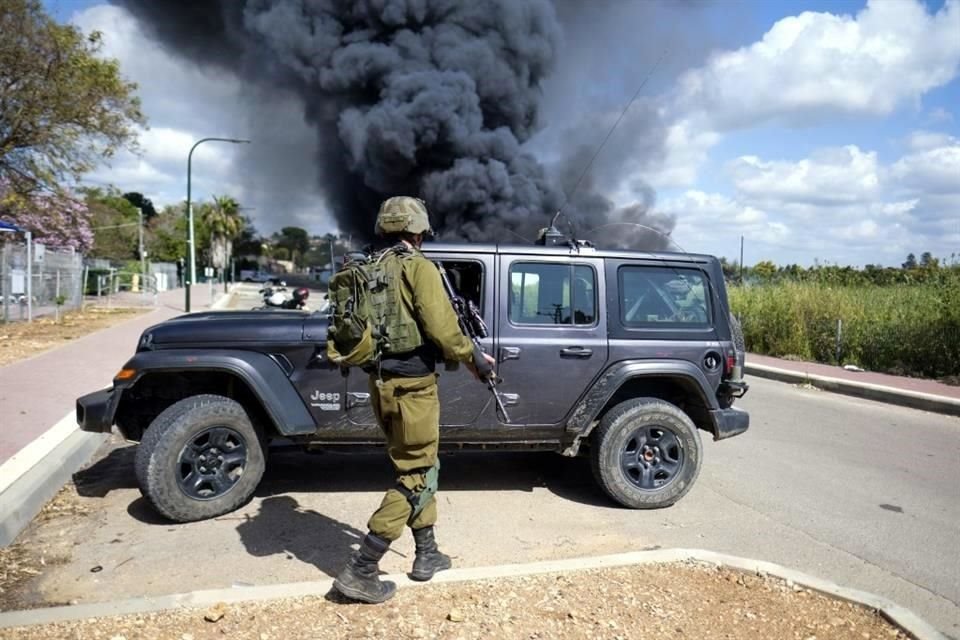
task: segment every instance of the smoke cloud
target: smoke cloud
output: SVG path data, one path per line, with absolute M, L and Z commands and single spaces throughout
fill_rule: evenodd
M 316 180 L 341 231 L 369 239 L 378 203 L 387 195 L 416 194 L 427 200 L 433 223 L 442 236 L 479 241 L 530 238 L 563 203 L 623 105 L 623 96 L 613 92 L 596 101 L 589 93 L 602 88 L 595 84 L 572 88 L 564 81 L 550 85 L 550 78 L 591 80 L 593 72 L 576 61 L 591 60 L 587 51 L 618 46 L 602 38 L 623 5 L 646 5 L 650 3 L 617 3 L 585 13 L 585 2 L 536 0 L 218 0 L 191 1 L 114 0 L 132 11 L 147 31 L 170 49 L 198 64 L 218 67 L 251 82 L 246 95 L 252 122 L 282 128 L 270 114 L 289 111 L 297 103 L 313 136 L 251 150 L 242 170 L 258 177 L 273 176 L 289 191 L 296 188 L 283 175 L 303 175 L 303 170 L 286 172 L 282 167 L 313 157 Z M 666 128 L 654 104 L 639 100 L 564 209 L 577 231 L 586 233 L 612 223 L 638 223 L 670 233 L 673 218 L 652 215 L 653 189 L 641 182 L 622 182 L 662 156 Z M 613 235 L 592 236 L 598 244 L 660 250 L 670 243 L 651 230 L 620 224 Z M 656 57 L 651 55 L 638 72 L 636 61 L 621 82 L 633 91 Z M 635 204 L 617 208 L 610 197 L 614 191 L 635 198 Z M 548 99 L 562 90 L 563 98 Z

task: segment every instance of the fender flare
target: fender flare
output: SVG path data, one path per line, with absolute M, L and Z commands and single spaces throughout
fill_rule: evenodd
M 615 363 L 605 370 L 575 407 L 566 423 L 565 431 L 578 436 L 587 435 L 593 422 L 603 408 L 624 383 L 636 378 L 665 378 L 680 379 L 696 387 L 704 407 L 713 415 L 712 410 L 720 409 L 716 397 L 707 391 L 711 387 L 702 371 L 692 363 L 673 360 L 628 360 Z
M 244 382 L 264 408 L 279 433 L 285 436 L 314 434 L 317 426 L 304 401 L 280 366 L 268 356 L 258 352 L 238 350 L 171 350 L 167 351 L 145 351 L 137 354 L 123 366 L 138 372 L 132 379 L 114 385 L 117 391 L 132 387 L 142 378 L 152 373 L 186 371 L 211 371 L 224 372 L 235 376 Z M 113 404 L 114 410 L 119 402 Z

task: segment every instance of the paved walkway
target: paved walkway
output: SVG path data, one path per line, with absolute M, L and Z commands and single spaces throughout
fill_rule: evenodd
M 113 376 L 132 355 L 141 332 L 148 327 L 184 313 L 184 289 L 175 289 L 159 294 L 157 307 L 135 318 L 91 334 L 31 358 L 0 367 L 0 465 L 75 409 L 75 398 L 110 385 Z M 211 307 L 208 287 L 201 285 L 194 288 L 193 310 L 202 310 Z
M 952 386 L 934 380 L 904 377 L 872 372 L 860 372 L 850 371 L 838 366 L 808 362 L 787 360 L 754 354 L 747 354 L 746 361 L 748 365 L 754 364 L 778 368 L 785 370 L 834 378 L 846 381 L 864 383 L 889 387 L 895 389 L 927 394 L 960 400 L 960 386 Z

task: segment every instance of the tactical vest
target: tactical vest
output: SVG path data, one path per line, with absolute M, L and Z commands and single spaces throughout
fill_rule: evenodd
M 407 353 L 423 345 L 424 341 L 419 325 L 403 301 L 403 288 L 409 286 L 403 276 L 404 263 L 417 255 L 405 247 L 397 246 L 369 256 L 357 257 L 344 263 L 344 267 L 331 278 L 328 289 L 329 300 L 327 354 L 331 361 L 342 366 L 368 367 L 378 364 L 383 356 Z

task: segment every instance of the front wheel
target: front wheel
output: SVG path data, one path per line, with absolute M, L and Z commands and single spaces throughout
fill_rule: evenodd
M 170 406 L 152 421 L 137 449 L 135 460 L 135 471 L 141 492 L 159 513 L 176 522 L 186 522 L 212 518 L 234 510 L 248 501 L 259 484 L 265 469 L 265 443 L 242 406 L 232 399 L 215 395 L 198 395 L 185 398 Z
M 591 462 L 595 477 L 602 488 L 612 499 L 624 506 L 640 509 L 652 509 L 670 506 L 686 494 L 695 482 L 701 468 L 701 443 L 698 431 L 688 416 L 673 404 L 654 398 L 640 398 L 622 402 L 607 413 L 594 433 L 591 451 Z

